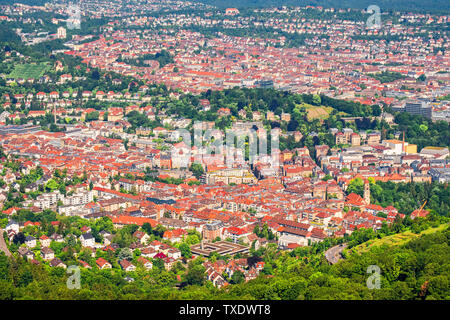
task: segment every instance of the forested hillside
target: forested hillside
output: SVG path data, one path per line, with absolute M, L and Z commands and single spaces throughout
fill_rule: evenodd
M 381 238 L 406 231 L 416 233 L 417 237 L 400 245 L 372 246 L 362 254 L 346 252 L 346 258 L 333 265 L 329 265 L 324 256 L 324 250 L 344 239 L 328 239 L 321 243 L 308 247 L 299 247 L 290 252 L 279 252 L 271 245 L 256 251 L 252 250 L 251 263 L 263 260 L 265 265 L 262 275 L 246 283 L 236 276 L 228 287 L 218 289 L 205 279 L 205 269 L 200 258 L 191 261 L 185 274 L 181 269 L 166 271 L 163 266 L 156 265 L 151 271 L 138 270 L 127 274 L 137 280 L 129 283 L 124 278 L 126 272 L 119 270 L 100 270 L 96 267 L 81 270 L 81 289 L 67 289 L 66 282 L 69 276 L 64 269 L 28 263 L 21 258 L 13 260 L 0 253 L 0 300 L 9 299 L 249 299 L 286 300 L 299 299 L 304 300 L 327 299 L 340 300 L 344 299 L 391 300 L 449 299 L 449 276 L 450 260 L 448 218 L 434 215 L 426 219 L 420 218 L 413 220 L 396 221 L 391 227 L 385 226 L 376 233 L 371 229 L 362 229 L 345 238 L 351 248 L 372 239 Z M 369 289 L 367 281 L 371 274 L 367 272 L 368 266 L 378 266 L 380 271 L 380 288 Z M 217 255 L 209 259 L 215 261 Z M 68 255 L 62 250 L 61 255 Z M 182 276 L 177 279 L 177 274 Z
M 248 7 L 260 7 L 283 6 L 304 6 L 308 5 L 341 8 L 353 8 L 366 9 L 369 5 L 376 4 L 383 10 L 416 11 L 423 11 L 436 12 L 450 9 L 450 2 L 443 0 L 432 0 L 428 1 L 412 0 L 380 0 L 375 3 L 371 0 L 247 0 L 243 1 L 235 0 L 195 0 L 197 1 L 222 8 L 231 7 L 243 8 Z

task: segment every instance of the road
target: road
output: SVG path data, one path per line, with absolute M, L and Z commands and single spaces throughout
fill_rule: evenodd
M 11 256 L 11 254 L 9 250 L 8 249 L 3 237 L 4 230 L 0 228 L 0 250 L 4 252 L 5 252 L 6 256 Z
M 334 264 L 338 262 L 342 257 L 341 254 L 342 250 L 346 248 L 347 246 L 347 244 L 341 244 L 343 245 L 338 245 L 333 247 L 329 249 L 325 252 L 325 256 L 329 263 Z

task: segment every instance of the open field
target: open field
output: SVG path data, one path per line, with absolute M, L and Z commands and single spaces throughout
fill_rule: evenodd
M 333 109 L 334 108 L 322 106 L 314 106 L 309 104 L 303 103 L 301 106 L 305 108 L 307 112 L 307 116 L 308 120 L 319 119 L 323 120 L 329 117 L 329 115 Z
M 49 65 L 48 65 L 44 63 L 39 63 L 41 64 L 20 64 L 15 66 L 14 70 L 10 73 L 8 77 L 16 79 L 21 78 L 25 79 L 32 78 L 36 79 L 40 77 L 49 69 Z
M 359 245 L 353 248 L 352 251 L 360 254 L 368 251 L 371 247 L 376 246 L 388 245 L 390 246 L 397 245 L 401 245 L 406 243 L 413 239 L 425 234 L 429 234 L 444 230 L 450 226 L 446 223 L 436 227 L 427 229 L 418 234 L 413 233 L 410 231 L 405 231 L 405 232 L 388 236 L 381 239 L 373 239 Z

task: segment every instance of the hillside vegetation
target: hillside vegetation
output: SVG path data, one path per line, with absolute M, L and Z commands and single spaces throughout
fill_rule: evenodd
M 237 282 L 221 289 L 215 288 L 205 277 L 202 259 L 196 259 L 189 262 L 186 273 L 181 269 L 166 271 L 163 266 L 155 265 L 151 271 L 145 271 L 139 267 L 137 271 L 128 273 L 117 269 L 99 270 L 95 265 L 91 270 L 81 268 L 81 289 L 69 290 L 65 284 L 69 276 L 64 269 L 27 263 L 23 258 L 10 259 L 0 252 L 0 299 L 174 299 L 250 299 L 287 300 L 300 299 L 304 300 L 325 299 L 391 300 L 404 299 L 412 300 L 425 299 L 450 299 L 450 252 L 449 248 L 450 230 L 441 226 L 448 223 L 448 218 L 432 215 L 428 219 L 418 218 L 411 222 L 398 220 L 391 226 L 377 232 L 371 229 L 354 231 L 352 235 L 337 239 L 327 239 L 323 242 L 307 247 L 300 247 L 290 252 L 279 252 L 274 244 L 251 253 L 250 261 L 264 261 L 265 265 L 261 276 L 248 282 Z M 347 254 L 346 258 L 330 266 L 323 255 L 326 249 L 343 241 L 349 242 L 349 247 L 354 247 L 371 239 L 388 237 L 393 234 L 403 234 L 409 223 L 417 235 L 407 242 L 392 244 L 385 240 L 385 245 L 381 246 L 373 245 L 359 253 Z M 367 284 L 373 274 L 368 273 L 369 266 L 377 266 L 380 271 L 380 289 L 370 289 Z M 126 275 L 133 277 L 136 281 L 129 283 L 124 279 Z M 61 252 L 61 258 L 68 257 L 67 252 Z M 177 275 L 181 275 L 181 281 L 177 279 Z M 61 243 L 61 248 L 67 244 Z
M 244 8 L 248 7 L 297 6 L 308 6 L 306 5 L 340 8 L 351 8 L 364 9 L 375 3 L 372 0 L 248 0 L 244 1 L 234 0 L 196 0 L 196 1 L 222 8 L 231 7 Z M 415 11 L 419 11 L 436 12 L 450 9 L 450 2 L 443 0 L 432 0 L 428 1 L 412 0 L 379 0 L 376 3 L 383 11 L 388 10 Z
M 378 239 L 370 240 L 362 244 L 357 246 L 352 249 L 353 252 L 361 254 L 361 253 L 369 251 L 372 247 L 391 246 L 402 245 L 425 234 L 430 234 L 448 229 L 448 223 L 445 223 L 438 226 L 427 229 L 417 234 L 409 230 L 401 233 L 388 236 Z

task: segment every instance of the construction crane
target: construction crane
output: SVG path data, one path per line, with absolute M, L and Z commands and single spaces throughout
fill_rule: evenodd
M 427 200 L 425 200 L 425 201 L 422 205 L 418 211 L 418 215 L 419 215 L 426 204 L 427 202 Z

